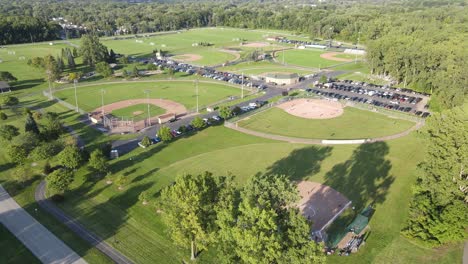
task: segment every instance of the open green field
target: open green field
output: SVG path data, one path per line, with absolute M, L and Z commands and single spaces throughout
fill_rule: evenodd
M 297 73 L 301 75 L 305 75 L 313 73 L 314 71 L 301 68 L 291 67 L 286 66 L 279 64 L 271 62 L 263 61 L 258 62 L 246 62 L 233 65 L 225 67 L 217 68 L 221 71 L 226 71 L 239 73 L 243 73 L 247 75 L 258 75 L 273 72 L 293 73 Z
M 354 63 L 349 63 L 340 65 L 332 68 L 333 70 L 346 71 L 359 72 L 365 74 L 370 74 L 370 72 L 369 68 L 367 64 L 363 62 L 358 62 L 356 63 L 352 62 Z
M 113 116 L 118 117 L 133 118 L 134 121 L 140 121 L 144 119 L 148 118 L 148 105 L 146 104 L 138 104 L 127 107 L 113 110 L 111 113 Z M 151 117 L 158 116 L 165 113 L 165 110 L 152 104 L 149 104 L 149 113 Z
M 274 107 L 240 121 L 238 125 L 245 128 L 257 131 L 285 136 L 304 138 L 329 139 L 362 139 L 380 137 L 400 133 L 412 127 L 414 123 L 409 121 L 391 118 L 381 114 L 349 107 L 345 107 L 342 115 L 335 118 L 327 119 L 307 119 L 291 115 L 279 108 Z
M 195 86 L 193 81 L 148 81 L 144 82 L 103 83 L 89 86 L 82 86 L 78 88 L 77 96 L 80 108 L 86 111 L 91 111 L 101 106 L 101 89 L 105 89 L 104 104 L 107 104 L 124 100 L 131 99 L 146 98 L 144 91 L 149 89 L 150 93 L 150 98 L 160 98 L 172 100 L 181 103 L 188 109 L 194 108 L 196 105 Z M 200 106 L 207 105 L 223 100 L 232 95 L 236 95 L 241 93 L 240 89 L 220 83 L 208 82 L 199 81 L 199 102 Z M 54 95 L 74 105 L 74 89 L 68 89 L 55 92 Z
M 29 264 L 42 263 L 5 227 L 0 223 L 0 263 L 9 264 L 31 263 Z
M 326 53 L 327 51 L 320 50 L 314 49 L 293 49 L 284 51 L 284 60 L 285 64 L 295 65 L 299 66 L 315 68 L 321 68 L 328 67 L 339 64 L 343 62 L 334 61 L 325 59 L 320 57 L 320 55 Z M 281 62 L 283 61 L 283 52 L 277 52 L 277 60 Z

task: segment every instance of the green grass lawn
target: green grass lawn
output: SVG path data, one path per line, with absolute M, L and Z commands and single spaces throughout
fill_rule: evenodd
M 31 263 L 29 264 L 42 263 L 5 227 L 0 223 L 0 263 L 8 264 L 12 264 Z
M 364 73 L 365 74 L 369 74 L 370 72 L 368 65 L 364 62 L 358 62 L 356 63 L 352 62 L 354 63 L 349 63 L 340 65 L 332 68 L 334 70 L 347 71 Z
M 116 117 L 133 118 L 134 121 L 140 121 L 148 118 L 148 105 L 146 104 L 137 104 L 131 106 L 119 109 L 113 110 L 111 114 Z M 151 117 L 158 116 L 165 113 L 165 110 L 161 108 L 151 104 L 149 106 L 149 113 Z
M 77 94 L 79 107 L 86 111 L 91 111 L 101 106 L 101 89 L 105 89 L 104 104 L 130 99 L 143 99 L 147 96 L 144 93 L 145 89 L 150 91 L 150 98 L 160 98 L 172 100 L 181 103 L 188 109 L 196 107 L 195 86 L 193 81 L 149 81 L 145 82 L 134 82 L 106 84 L 100 84 L 89 86 L 79 86 Z M 211 104 L 227 98 L 228 96 L 240 94 L 240 89 L 220 83 L 210 83 L 199 81 L 199 102 L 200 106 Z M 68 89 L 55 92 L 54 95 L 74 105 L 74 89 Z
M 324 59 L 320 57 L 321 54 L 326 53 L 326 51 L 313 49 L 291 49 L 293 50 L 288 50 L 284 52 L 284 62 L 287 64 L 315 68 L 320 68 L 329 67 L 335 65 L 343 63 L 341 62 Z M 277 56 L 277 60 L 281 62 L 283 61 L 283 53 L 278 51 Z
M 413 126 L 413 122 L 398 119 L 390 118 L 381 114 L 345 106 L 343 115 L 330 119 L 310 119 L 302 118 L 291 115 L 279 108 L 274 107 L 265 111 L 247 118 L 239 122 L 239 126 L 253 130 L 268 133 L 301 138 L 336 139 L 359 139 L 372 138 L 395 134 L 406 130 Z

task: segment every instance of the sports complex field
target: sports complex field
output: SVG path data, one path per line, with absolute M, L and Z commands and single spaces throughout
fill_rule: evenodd
M 414 126 L 413 122 L 388 117 L 382 114 L 371 112 L 350 107 L 345 107 L 342 115 L 334 118 L 315 120 L 298 117 L 287 113 L 283 110 L 275 107 L 260 113 L 256 114 L 238 122 L 239 126 L 249 129 L 266 133 L 301 138 L 332 139 L 362 139 L 380 137 L 400 133 Z
M 65 201 L 59 205 L 63 210 L 136 263 L 175 263 L 188 262 L 189 249 L 175 246 L 169 236 L 161 215 L 157 213 L 157 204 L 161 189 L 171 184 L 177 175 L 210 171 L 217 175 L 234 174 L 236 183 L 241 186 L 256 173 L 288 175 L 291 180 L 306 180 L 330 186 L 351 200 L 356 212 L 374 202 L 376 211 L 370 222 L 371 234 L 359 253 L 344 257 L 333 256 L 326 259 L 328 263 L 458 263 L 461 258 L 461 245 L 431 249 L 417 245 L 407 240 L 400 233 L 408 216 L 408 206 L 411 196 L 411 186 L 418 176 L 417 164 L 422 163 L 425 146 L 420 136 L 415 133 L 393 140 L 369 144 L 325 146 L 296 144 L 255 137 L 219 125 L 183 136 L 170 143 L 159 143 L 145 149 L 137 148 L 109 162 L 112 169 L 111 179 L 123 175 L 129 180 L 122 190 L 95 175 L 85 166 L 76 171 L 75 179 Z M 307 119 L 292 115 L 279 108 L 274 107 L 239 122 L 239 126 L 262 132 L 301 138 L 338 139 L 373 138 L 399 133 L 413 127 L 413 122 L 391 118 L 381 114 L 345 106 L 342 115 L 329 119 Z M 102 43 L 117 52 L 132 56 L 143 57 L 160 48 L 167 50 L 173 55 L 196 54 L 202 57 L 193 64 L 214 65 L 236 57 L 220 49 L 239 46 L 240 38 L 250 42 L 265 42 L 265 36 L 277 34 L 269 31 L 251 31 L 240 29 L 215 29 L 207 28 L 145 38 L 118 40 L 106 39 Z M 134 135 L 105 135 L 79 121 L 81 117 L 73 111 L 36 93 L 46 88 L 43 71 L 26 65 L 27 58 L 60 53 L 60 49 L 70 45 L 41 43 L 32 45 L 15 45 L 0 49 L 0 71 L 7 70 L 18 78 L 18 84 L 35 82 L 35 86 L 13 92 L 29 95 L 20 99 L 22 106 L 60 113 L 64 123 L 75 131 L 86 144 L 86 148 L 89 152 L 107 142 L 134 139 Z M 176 75 L 174 80 L 156 80 L 144 77 L 132 82 L 115 78 L 115 84 L 91 81 L 78 83 L 77 94 L 79 107 L 87 112 L 101 107 L 101 90 L 104 90 L 104 104 L 133 99 L 145 99 L 147 89 L 150 98 L 173 100 L 192 110 L 196 105 L 195 87 L 192 79 L 181 78 Z M 42 177 L 42 170 L 45 160 L 34 161 L 37 166 L 30 166 L 32 178 L 26 187 L 19 189 L 14 188 L 14 165 L 9 158 L 5 147 L 0 149 L 0 182 L 25 209 L 90 263 L 112 263 L 109 259 L 43 210 L 35 210 L 38 206 L 34 199 L 34 192 Z M 287 66 L 271 62 L 243 63 L 219 69 L 250 74 L 262 74 L 268 72 L 295 72 L 306 75 L 316 68 L 343 63 L 322 58 L 323 51 L 307 50 L 291 50 L 284 53 Z M 218 82 L 207 82 L 199 79 L 199 106 L 212 104 L 241 93 L 240 89 Z M 147 105 L 143 103 L 115 110 L 113 115 L 146 118 Z M 26 251 L 16 239 L 0 228 L 0 244 L 14 251 Z M 3 110 L 10 117 L 1 123 L 23 128 L 25 116 L 19 111 Z M 218 263 L 216 248 L 210 247 L 200 255 L 199 263 Z M 365 63 L 352 63 L 335 67 L 343 71 L 369 73 Z M 55 91 L 54 95 L 70 104 L 75 105 L 74 88 Z M 144 206 L 137 198 L 145 189 L 151 193 L 151 205 Z M 25 254 L 17 263 L 34 263 L 35 257 Z M 192 47 L 193 43 L 202 41 L 213 42 L 211 47 Z M 153 117 L 165 111 L 151 104 L 150 112 Z M 56 156 L 49 161 L 53 167 L 60 164 Z M 241 53 L 254 48 L 239 47 Z M 24 54 L 25 60 L 18 60 L 18 54 Z M 14 48 L 16 55 L 6 53 Z M 283 59 L 280 51 L 276 60 Z
M 182 104 L 188 109 L 196 108 L 196 93 L 194 81 L 148 81 L 146 82 L 137 82 L 111 83 L 86 86 L 79 86 L 77 95 L 80 108 L 88 112 L 93 110 L 101 106 L 101 90 L 105 90 L 104 97 L 104 105 L 128 99 L 146 99 L 145 91 L 149 91 L 149 98 L 160 99 L 168 99 Z M 240 88 L 226 85 L 222 83 L 206 82 L 200 81 L 198 93 L 199 97 L 199 106 L 208 105 L 228 98 L 229 96 L 241 94 Z M 74 89 L 70 89 L 62 90 L 54 93 L 55 96 L 71 104 L 75 105 Z

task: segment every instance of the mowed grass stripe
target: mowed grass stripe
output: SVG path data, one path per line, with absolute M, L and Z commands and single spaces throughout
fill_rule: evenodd
M 404 131 L 412 127 L 414 123 L 409 121 L 391 118 L 381 114 L 345 106 L 343 115 L 330 119 L 309 119 L 297 117 L 289 114 L 279 108 L 273 107 L 273 108 L 247 118 L 239 122 L 238 125 L 245 128 L 266 133 L 302 138 L 323 139 L 361 139 L 372 138 L 396 134 Z

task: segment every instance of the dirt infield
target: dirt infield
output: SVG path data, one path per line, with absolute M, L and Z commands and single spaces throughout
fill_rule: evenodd
M 304 118 L 313 119 L 326 119 L 333 118 L 339 116 L 343 114 L 343 106 L 338 102 L 331 101 L 327 100 L 309 99 L 302 98 L 286 102 L 275 107 L 282 109 L 292 115 Z
M 105 113 L 106 114 L 110 113 L 114 110 L 128 107 L 133 105 L 140 104 L 145 104 L 149 103 L 161 108 L 165 109 L 165 113 L 172 113 L 177 116 L 181 116 L 187 114 L 187 109 L 181 104 L 170 100 L 162 99 L 131 99 L 129 100 L 125 100 L 109 104 L 99 108 L 95 109 L 91 114 L 93 116 L 101 116 L 102 110 L 103 108 Z M 140 130 L 150 124 L 146 124 L 147 120 L 143 120 L 134 123 L 135 130 Z M 154 116 L 156 117 L 151 117 L 151 123 L 154 124 L 158 122 L 158 116 Z
M 250 47 L 257 48 L 269 46 L 270 44 L 266 42 L 252 42 L 248 43 L 245 43 L 240 46 L 246 47 Z
M 320 55 L 321 58 L 334 61 L 345 62 L 349 62 L 354 61 L 351 59 L 349 59 L 336 57 L 334 56 L 338 54 L 342 54 L 343 53 L 335 52 L 327 52 L 329 53 L 324 53 Z
M 182 54 L 180 55 L 171 56 L 173 57 L 171 58 L 177 61 L 190 62 L 199 61 L 203 57 L 197 54 Z
M 330 224 L 330 221 L 334 219 L 337 215 L 341 213 L 346 206 L 349 206 L 349 200 L 339 192 L 328 186 L 319 183 L 307 181 L 301 181 L 297 185 L 301 199 L 297 204 L 298 207 L 304 216 L 313 222 L 312 231 L 318 231 Z

